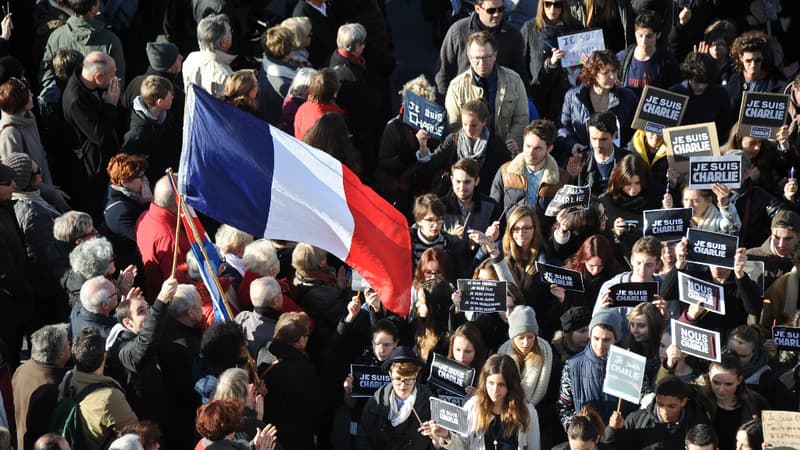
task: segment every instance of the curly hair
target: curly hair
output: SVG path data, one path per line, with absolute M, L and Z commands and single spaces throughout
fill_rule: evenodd
M 763 60 L 762 67 L 766 66 L 772 55 L 769 46 L 769 37 L 764 33 L 760 31 L 748 31 L 737 37 L 733 42 L 730 49 L 730 57 L 734 62 L 734 71 L 741 72 L 744 68 L 741 58 L 745 52 L 760 53 Z
M 148 166 L 148 161 L 147 156 L 137 155 L 125 153 L 120 153 L 111 158 L 107 166 L 107 171 L 112 185 L 118 186 L 122 186 L 126 183 L 144 174 Z
M 399 93 L 403 98 L 404 101 L 406 91 L 410 91 L 415 94 L 420 96 L 432 102 L 436 102 L 436 96 L 434 87 L 423 74 L 422 74 L 405 83 Z
M 85 241 L 78 245 L 69 255 L 70 266 L 73 271 L 88 279 L 105 274 L 114 260 L 114 253 L 112 245 L 105 237 L 99 237 L 98 238 Z
M 591 54 L 582 69 L 579 78 L 582 85 L 586 87 L 592 87 L 595 83 L 597 75 L 608 68 L 611 68 L 618 73 L 620 69 L 620 63 L 612 51 L 606 49 L 596 51 Z
M 719 69 L 713 58 L 708 53 L 690 52 L 683 61 L 680 66 L 681 78 L 698 83 L 713 83 L 719 78 Z
M 213 400 L 197 408 L 196 430 L 203 437 L 212 441 L 217 441 L 224 438 L 238 429 L 243 420 L 244 408 L 244 404 L 238 401 L 225 399 L 227 400 Z

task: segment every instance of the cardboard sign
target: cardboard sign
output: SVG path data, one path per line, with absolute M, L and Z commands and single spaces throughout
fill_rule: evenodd
M 663 242 L 667 242 L 681 240 L 691 226 L 692 208 L 673 208 L 667 209 L 647 210 L 643 211 L 643 236 L 651 235 L 656 237 Z
M 609 296 L 614 302 L 613 307 L 624 306 L 635 306 L 640 303 L 653 301 L 658 293 L 659 284 L 656 280 L 649 282 L 635 282 L 621 283 L 611 286 L 609 292 Z
M 800 412 L 780 411 L 762 410 L 762 419 L 764 442 L 770 443 L 772 450 L 795 450 L 800 448 Z
M 467 398 L 465 388 L 472 385 L 475 375 L 475 369 L 459 363 L 444 356 L 434 353 L 434 355 L 428 379 L 429 383 L 462 397 Z
M 738 136 L 747 136 L 766 139 L 774 138 L 776 131 L 785 123 L 788 111 L 789 99 L 788 94 L 780 94 L 757 92 L 744 92 L 740 109 Z
M 735 253 L 738 247 L 739 237 L 721 233 L 700 230 L 696 228 L 690 228 L 687 232 L 687 236 L 689 243 L 688 247 L 687 262 L 711 266 L 718 266 L 726 268 L 733 269 Z
M 542 280 L 549 284 L 554 284 L 568 290 L 580 292 L 584 292 L 584 286 L 582 276 L 580 272 L 568 269 L 558 266 L 550 265 L 545 263 L 537 262 L 536 264 L 537 270 L 541 275 Z
M 603 392 L 636 404 L 640 404 L 642 386 L 645 372 L 646 361 L 645 357 L 624 349 L 613 344 L 610 348 L 606 366 L 606 373 L 602 390 Z
M 417 129 L 424 129 L 433 137 L 440 140 L 444 137 L 445 128 L 447 120 L 447 113 L 445 108 L 422 97 L 415 94 L 407 89 L 404 96 L 403 111 L 403 122 Z
M 557 37 L 558 48 L 566 53 L 562 59 L 562 67 L 569 67 L 582 65 L 581 57 L 590 55 L 592 52 L 605 49 L 605 43 L 602 29 L 594 29 L 586 31 Z
M 647 84 L 643 91 L 631 127 L 633 128 L 651 132 L 661 135 L 664 128 L 674 127 L 680 124 L 688 102 L 688 96 L 686 96 L 652 86 Z
M 708 330 L 675 320 L 671 318 L 671 324 L 672 344 L 676 345 L 681 351 L 687 354 L 711 361 L 720 362 L 721 358 L 720 333 Z
M 763 297 L 765 294 L 765 280 L 764 275 L 765 267 L 763 261 L 748 260 L 744 266 L 744 270 L 747 274 L 749 278 L 759 285 L 760 289 L 760 295 Z
M 506 311 L 507 307 L 507 286 L 505 281 L 462 279 L 461 279 L 457 279 L 458 288 L 461 294 L 461 300 L 459 308 L 461 312 L 473 312 L 486 313 Z
M 713 183 L 720 183 L 732 189 L 738 189 L 741 187 L 742 163 L 741 156 L 694 156 L 690 157 L 688 180 L 690 189 L 703 190 L 710 190 Z
M 566 209 L 570 212 L 588 209 L 591 196 L 591 186 L 563 185 L 557 192 L 549 204 L 545 212 L 545 216 L 555 217 L 561 209 Z
M 380 388 L 391 381 L 388 373 L 384 371 L 378 366 L 361 365 L 351 364 L 351 372 L 353 379 L 352 397 L 372 397 L 375 392 Z
M 778 348 L 781 350 L 800 351 L 800 328 L 780 326 L 774 326 L 772 329 L 772 339 Z
M 719 143 L 715 123 L 712 122 L 666 128 L 662 131 L 667 148 L 667 155 L 669 167 L 676 170 L 682 175 L 687 175 L 689 171 L 689 158 L 692 156 L 709 156 L 720 155 Z
M 444 428 L 452 432 L 457 433 L 463 436 L 467 435 L 469 431 L 468 416 L 467 411 L 460 407 L 433 397 L 430 398 L 431 419 Z
M 679 300 L 685 303 L 694 304 L 701 302 L 704 308 L 710 311 L 721 315 L 725 315 L 725 310 L 724 287 L 720 285 L 700 279 L 679 271 L 677 274 L 678 278 Z

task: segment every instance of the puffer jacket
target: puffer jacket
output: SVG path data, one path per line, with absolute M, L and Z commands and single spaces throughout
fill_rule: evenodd
M 494 126 L 494 134 L 503 140 L 514 139 L 522 149 L 523 130 L 529 121 L 529 115 L 525 85 L 519 75 L 510 69 L 496 65 L 497 75 L 497 91 L 495 99 L 495 115 L 492 121 Z M 468 69 L 455 77 L 448 87 L 445 102 L 450 128 L 460 128 L 461 112 L 461 106 L 474 99 L 483 98 L 483 88 L 476 85 L 473 77 L 472 70 Z
M 513 160 L 502 165 L 495 176 L 492 184 L 491 197 L 500 204 L 505 212 L 509 212 L 514 206 L 527 203 L 528 199 L 528 183 L 524 154 L 519 154 Z M 560 188 L 570 180 L 570 176 L 564 169 L 559 167 L 556 161 L 552 156 L 548 155 L 546 161 L 543 175 L 539 186 L 536 209 L 541 219 L 550 202 Z
M 430 450 L 434 448 L 431 440 L 426 436 L 421 435 L 418 430 L 421 425 L 413 414 L 404 422 L 395 427 L 392 426 L 388 419 L 390 407 L 390 399 L 394 387 L 389 383 L 380 388 L 369 400 L 365 407 L 359 424 L 356 445 L 356 450 L 380 449 L 385 450 Z M 425 385 L 416 384 L 416 398 L 414 409 L 423 423 L 431 419 L 430 402 L 431 393 Z
M 589 139 L 587 123 L 593 111 L 591 104 L 589 88 L 584 86 L 578 86 L 568 91 L 563 104 L 558 133 L 558 144 L 563 154 L 569 154 L 574 144 L 579 143 L 585 146 L 589 146 Z M 619 147 L 625 147 L 633 135 L 633 131 L 630 127 L 638 105 L 638 100 L 635 94 L 629 88 L 617 87 L 610 90 L 608 100 L 608 111 L 614 113 L 618 119 L 619 131 Z

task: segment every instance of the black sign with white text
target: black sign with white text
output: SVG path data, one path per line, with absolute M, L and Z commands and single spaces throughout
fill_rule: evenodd
M 461 295 L 459 310 L 463 312 L 473 312 L 486 313 L 507 311 L 507 286 L 505 281 L 465 279 L 457 279 L 457 285 Z
M 472 385 L 475 375 L 475 369 L 459 363 L 444 356 L 434 353 L 434 355 L 428 379 L 428 383 L 467 399 L 465 388 Z
M 672 319 L 671 320 L 672 344 L 676 345 L 682 352 L 699 358 L 717 362 L 721 361 L 720 333 L 708 330 Z
M 738 136 L 748 136 L 766 139 L 774 138 L 775 130 L 779 128 L 785 123 L 788 111 L 789 101 L 789 96 L 786 94 L 778 94 L 758 92 L 744 92 L 740 109 L 739 120 L 740 126 L 738 132 Z
M 422 97 L 415 94 L 407 89 L 404 96 L 403 122 L 417 129 L 424 129 L 433 137 L 440 140 L 443 138 L 447 120 L 447 113 L 445 108 Z
M 361 365 L 351 364 L 351 373 L 353 378 L 352 397 L 371 397 L 381 387 L 390 382 L 390 377 L 388 373 L 384 371 L 378 366 Z
M 611 286 L 609 290 L 609 295 L 613 302 L 613 307 L 624 306 L 635 306 L 640 303 L 653 301 L 658 293 L 659 284 L 656 280 L 649 282 L 635 282 L 621 283 Z
M 544 263 L 536 262 L 537 270 L 541 275 L 542 280 L 548 284 L 554 284 L 567 290 L 571 290 L 579 292 L 584 292 L 584 286 L 582 276 L 580 272 L 568 269 L 558 266 L 551 265 Z
M 688 174 L 690 157 L 695 156 L 711 156 L 720 154 L 715 122 L 709 122 L 705 123 L 695 124 L 669 128 L 664 130 L 664 140 L 667 146 L 667 156 L 670 168 L 675 169 L 682 175 Z
M 588 209 L 591 196 L 591 186 L 586 186 L 564 185 L 558 190 L 553 198 L 550 202 L 545 212 L 545 216 L 555 217 L 561 209 L 566 209 L 570 212 Z
M 435 421 L 440 426 L 452 432 L 465 436 L 468 434 L 469 428 L 467 411 L 456 405 L 431 397 L 430 399 L 431 419 Z
M 800 351 L 800 328 L 780 326 L 776 326 L 772 328 L 772 339 L 779 350 Z
M 700 230 L 696 228 L 690 228 L 687 232 L 688 243 L 687 262 L 706 265 L 712 265 L 726 268 L 733 269 L 735 253 L 738 247 L 739 237 L 721 233 Z
M 631 126 L 632 128 L 652 132 L 661 135 L 664 128 L 674 127 L 680 124 L 689 97 L 649 85 L 643 90 L 639 104 Z
M 741 156 L 690 156 L 689 175 L 689 188 L 699 190 L 710 190 L 713 183 L 720 183 L 731 189 L 739 189 L 741 186 L 741 174 L 742 165 Z
M 676 241 L 682 239 L 688 229 L 691 225 L 692 212 L 692 208 L 675 208 L 669 209 L 647 210 L 643 211 L 643 236 L 651 235 L 656 237 L 663 242 Z

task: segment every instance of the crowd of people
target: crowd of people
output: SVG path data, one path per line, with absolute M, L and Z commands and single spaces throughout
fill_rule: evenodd
M 800 199 L 795 171 L 800 165 L 800 54 L 792 41 L 798 34 L 800 7 L 788 0 L 422 0 L 420 12 L 440 53 L 435 69 L 404 82 L 399 94 L 390 89 L 398 65 L 392 41 L 420 31 L 391 29 L 384 0 L 162 1 L 39 0 L 6 2 L 0 31 L 0 307 L 0 449 L 210 449 L 304 450 L 429 449 L 764 449 L 763 410 L 800 410 L 799 352 L 776 345 L 773 326 L 800 327 Z M 186 233 L 177 225 L 180 207 L 166 169 L 179 167 L 187 87 L 191 84 L 334 157 L 409 219 L 411 311 L 389 311 L 380 295 L 337 258 L 306 243 L 269 240 L 202 217 L 224 261 L 211 290 L 202 280 L 206 261 L 191 251 Z M 680 125 L 712 122 L 723 155 L 741 156 L 741 186 L 694 190 L 670 159 L 663 135 L 631 127 L 644 87 L 659 87 L 689 97 Z M 690 207 L 692 228 L 739 237 L 732 267 L 693 264 L 688 239 L 666 242 L 644 234 L 643 210 Z M 787 94 L 787 121 L 767 138 L 742 135 L 737 113 L 746 92 Z M 642 356 L 647 362 L 638 403 L 605 393 L 606 364 L 613 344 Z M 482 313 L 463 311 L 459 278 L 506 282 L 505 311 Z M 671 320 L 720 333 L 723 351 L 713 362 L 682 352 L 671 335 Z M 440 139 L 405 122 L 401 106 L 410 92 L 446 110 L 446 131 Z M 724 315 L 681 297 L 680 272 L 720 287 L 724 295 Z M 605 46 L 567 68 L 558 37 L 601 28 Z M 476 375 L 474 382 L 454 392 L 429 379 L 434 358 L 444 358 Z M 619 307 L 612 293 L 616 284 L 657 281 L 655 300 Z M 468 434 L 457 434 L 431 412 L 432 397 L 465 409 Z M 589 186 L 588 208 L 547 208 L 564 185 Z M 569 290 L 543 279 L 542 262 L 580 273 L 584 291 Z M 366 397 L 352 365 L 375 367 L 381 381 Z M 222 291 L 233 320 L 223 321 L 211 291 Z

